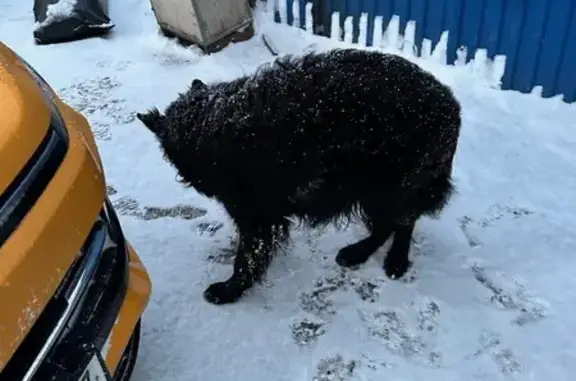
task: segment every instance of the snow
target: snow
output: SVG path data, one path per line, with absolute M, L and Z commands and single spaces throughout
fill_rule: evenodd
M 181 47 L 158 34 L 148 0 L 110 1 L 111 15 L 117 26 L 109 38 L 38 47 L 32 42 L 33 18 L 28 2 L 1 0 L 0 39 L 29 61 L 70 104 L 85 114 L 93 125 L 105 167 L 110 193 L 128 237 L 144 261 L 153 279 L 153 295 L 143 320 L 143 339 L 134 381 L 227 380 L 281 381 L 368 380 L 421 381 L 572 380 L 576 371 L 576 306 L 575 248 L 576 244 L 576 106 L 563 103 L 558 97 L 550 99 L 495 89 L 502 71 L 502 56 L 492 63 L 476 51 L 473 64 L 445 67 L 442 43 L 422 59 L 412 58 L 453 88 L 463 107 L 463 128 L 453 174 L 459 191 L 439 220 L 424 219 L 419 222 L 412 251 L 414 267 L 402 281 L 386 280 L 380 263 L 387 247 L 357 271 L 341 271 L 333 261 L 338 248 L 363 236 L 361 227 L 350 227 L 346 232 L 295 230 L 289 251 L 276 257 L 265 281 L 234 305 L 212 306 L 201 298 L 204 287 L 231 274 L 233 229 L 221 205 L 177 184 L 173 168 L 164 160 L 154 138 L 133 116 L 152 106 L 165 107 L 197 77 L 205 81 L 229 80 L 255 70 L 261 63 L 273 59 L 258 36 L 208 57 Z M 257 13 L 257 32 L 266 34 L 282 53 L 346 46 L 346 42 L 316 37 L 296 28 L 273 23 L 271 14 Z M 396 33 L 378 38 L 386 50 L 403 51 Z
M 58 21 L 69 16 L 73 14 L 75 8 L 78 0 L 60 0 L 53 4 L 48 4 L 46 11 L 46 18 L 42 23 L 37 23 L 36 28 L 38 28 L 41 26 L 47 25 L 53 22 Z

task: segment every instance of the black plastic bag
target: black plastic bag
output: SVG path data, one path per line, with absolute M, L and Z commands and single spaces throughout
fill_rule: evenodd
M 108 16 L 108 0 L 34 0 L 34 14 L 36 23 L 36 27 L 34 31 L 34 37 L 37 44 L 49 44 L 76 40 L 104 35 L 115 26 Z

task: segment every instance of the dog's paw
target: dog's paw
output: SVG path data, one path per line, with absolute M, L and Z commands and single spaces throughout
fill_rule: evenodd
M 365 263 L 368 259 L 371 253 L 367 253 L 358 243 L 351 245 L 347 246 L 339 250 L 335 260 L 339 266 L 348 268 L 358 266 Z
M 245 290 L 244 290 L 231 282 L 226 281 L 224 282 L 220 282 L 214 283 L 207 287 L 203 294 L 206 301 L 210 303 L 218 305 L 223 304 L 227 304 L 236 302 L 243 294 Z
M 383 268 L 387 276 L 392 279 L 398 279 L 405 275 L 408 270 L 411 266 L 411 262 L 408 260 L 399 260 L 386 258 Z

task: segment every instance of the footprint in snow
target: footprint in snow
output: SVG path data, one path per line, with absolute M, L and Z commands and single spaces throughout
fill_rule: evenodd
M 378 371 L 382 369 L 389 368 L 391 367 L 391 365 L 384 361 L 379 359 L 375 359 L 370 356 L 366 354 L 362 354 L 362 358 L 361 363 L 363 365 L 367 368 L 373 371 Z
M 347 361 L 339 354 L 332 357 L 321 359 L 317 366 L 314 376 L 313 375 L 312 381 L 349 381 L 354 380 L 355 371 L 358 365 L 358 361 L 352 360 Z
M 126 215 L 137 216 L 139 213 L 140 206 L 137 200 L 130 197 L 123 197 L 116 200 L 112 201 L 112 203 L 116 212 L 122 215 Z
M 162 218 L 179 218 L 187 220 L 195 219 L 203 216 L 207 214 L 206 210 L 189 205 L 180 204 L 170 207 L 153 207 L 145 206 L 141 214 L 141 218 L 144 220 L 150 220 Z
M 339 269 L 335 273 L 318 278 L 315 282 L 311 290 L 300 294 L 300 306 L 304 311 L 320 317 L 336 314 L 333 298 L 333 294 L 338 291 L 350 286 L 350 282 L 348 278 L 346 269 Z
M 495 226 L 499 221 L 508 219 L 509 220 L 513 220 L 526 217 L 534 214 L 536 212 L 524 208 L 516 207 L 512 207 L 505 205 L 496 204 L 489 207 L 483 218 L 476 220 L 468 216 L 464 216 L 458 219 L 459 226 L 467 241 L 469 246 L 473 249 L 482 245 L 481 240 L 471 232 L 471 228 L 474 227 L 483 229 Z
M 479 347 L 475 352 L 470 355 L 466 356 L 465 361 L 483 356 L 489 356 L 502 374 L 509 376 L 521 373 L 522 367 L 517 357 L 511 349 L 502 347 L 501 337 L 499 333 L 489 330 L 483 330 L 480 335 L 479 342 Z
M 207 211 L 203 209 L 189 205 L 180 204 L 170 207 L 153 207 L 147 206 L 141 207 L 137 200 L 130 197 L 123 197 L 113 201 L 113 206 L 118 213 L 125 215 L 130 215 L 146 221 L 163 218 L 179 218 L 187 220 L 195 219 L 203 216 L 207 214 Z
M 441 312 L 439 304 L 432 299 L 423 298 L 412 302 L 403 309 L 383 309 L 376 311 L 360 311 L 360 318 L 371 336 L 382 342 L 387 350 L 391 353 L 422 365 L 435 367 L 442 366 L 443 355 L 438 347 L 439 337 L 439 325 L 438 318 Z
M 368 279 L 363 279 L 359 274 L 357 269 L 346 269 L 338 267 L 336 273 L 318 278 L 315 282 L 312 290 L 301 294 L 301 305 L 304 310 L 319 316 L 327 314 L 334 314 L 333 303 L 332 298 L 334 293 L 341 290 L 353 290 L 360 299 L 365 302 L 374 303 L 378 301 L 382 289 L 384 285 L 392 280 L 388 279 L 382 269 L 381 277 Z M 411 253 L 412 258 L 426 255 L 435 250 L 421 233 L 415 233 Z M 413 260 L 413 265 L 403 277 L 393 282 L 412 283 L 417 280 L 418 274 L 417 269 Z
M 214 237 L 215 235 L 224 225 L 222 222 L 217 221 L 213 221 L 209 222 L 202 222 L 196 225 L 196 232 L 200 235 L 204 235 L 206 234 L 210 236 L 210 237 Z
M 366 376 L 362 374 L 364 369 L 373 372 L 378 372 L 391 366 L 384 361 L 379 359 L 375 359 L 366 354 L 362 354 L 360 359 L 346 359 L 340 353 L 332 356 L 321 359 L 318 363 L 312 381 L 347 381 L 364 380 Z
M 512 207 L 505 205 L 494 204 L 490 207 L 486 213 L 485 217 L 479 221 L 479 225 L 484 228 L 493 226 L 499 221 L 503 219 L 516 219 L 531 215 L 536 212 L 529 210 L 525 208 L 516 207 Z
M 361 300 L 372 303 L 375 303 L 379 298 L 381 286 L 369 280 L 359 280 L 353 279 L 351 282 L 353 288 L 356 293 Z
M 115 97 L 112 94 L 115 89 L 120 87 L 121 83 L 115 78 L 110 76 L 100 76 L 92 79 L 81 78 L 73 85 L 60 89 L 60 96 L 69 104 L 87 117 L 89 121 L 94 134 L 97 139 L 108 140 L 111 138 L 111 126 L 113 125 L 130 123 L 135 120 L 136 113 L 128 108 L 126 100 Z
M 302 347 L 307 346 L 312 343 L 317 341 L 320 336 L 324 335 L 326 331 L 324 327 L 325 323 L 319 320 L 310 320 L 305 318 L 301 320 L 293 323 L 292 323 L 290 327 L 292 335 L 293 340 L 297 345 Z
M 501 372 L 506 375 L 515 375 L 521 373 L 521 365 L 512 350 L 508 349 L 499 349 L 493 354 L 493 358 L 494 362 L 498 365 Z
M 387 282 L 391 281 L 385 275 L 383 269 L 381 277 L 364 279 L 356 270 L 337 267 L 333 265 L 332 269 L 337 268 L 329 273 L 318 278 L 314 283 L 311 289 L 300 294 L 300 306 L 304 311 L 320 317 L 325 317 L 336 313 L 334 302 L 335 294 L 339 292 L 352 292 L 362 301 L 368 303 L 376 303 L 379 299 L 382 289 Z M 396 282 L 410 283 L 416 280 L 416 271 L 412 268 L 407 274 Z M 416 256 L 421 255 L 422 248 L 416 247 L 414 250 Z
M 535 323 L 547 317 L 548 307 L 546 302 L 537 298 L 529 293 L 524 286 L 509 276 L 503 273 L 490 272 L 484 268 L 478 265 L 474 265 L 470 268 L 476 280 L 490 292 L 489 301 L 501 308 L 512 311 L 516 311 L 517 315 L 511 323 L 518 326 L 522 326 Z

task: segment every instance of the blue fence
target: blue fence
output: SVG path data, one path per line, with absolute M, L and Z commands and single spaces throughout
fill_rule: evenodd
M 416 21 L 415 40 L 417 53 L 419 55 L 423 38 L 431 40 L 433 47 L 438 42 L 442 33 L 448 30 L 448 63 L 455 62 L 457 49 L 464 45 L 468 52 L 467 60 L 473 59 L 476 49 L 485 49 L 489 58 L 499 55 L 506 55 L 506 65 L 501 88 L 530 92 L 536 86 L 543 86 L 542 96 L 546 97 L 563 94 L 566 102 L 576 101 L 576 0 L 312 0 L 315 29 L 316 34 L 330 35 L 333 12 L 339 12 L 341 28 L 346 17 L 353 17 L 354 34 L 353 43 L 358 41 L 360 15 L 367 14 L 367 45 L 371 47 L 376 15 L 382 17 L 385 27 L 394 14 L 399 17 L 401 34 L 408 21 Z M 286 3 L 287 20 L 282 20 L 291 24 L 296 15 L 303 25 L 306 16 L 306 0 L 299 0 L 299 15 L 292 12 L 294 0 L 278 0 Z

